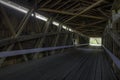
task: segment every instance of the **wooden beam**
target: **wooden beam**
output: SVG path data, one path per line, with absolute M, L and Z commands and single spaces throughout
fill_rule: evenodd
M 71 25 L 82 26 L 87 26 L 85 25 L 81 23 L 82 24 L 72 23 L 66 23 L 67 25 Z
M 9 19 L 6 13 L 5 13 L 3 8 L 1 6 L 1 9 L 3 13 L 3 16 L 4 14 L 6 21 L 9 23 L 7 23 L 10 30 L 13 35 L 11 38 L 17 38 L 22 32 L 31 14 L 34 10 L 35 9 L 31 9 L 25 16 L 22 20 L 18 27 L 20 28 L 17 33 L 15 31 L 12 24 L 11 24 Z M 12 44 L 8 46 L 10 47 L 7 48 L 7 51 L 11 50 L 14 46 L 16 44 Z M 0 66 L 1 68 L 2 64 L 6 59 L 7 58 L 2 58 L 0 61 Z M 22 47 L 20 43 L 19 44 L 20 49 L 22 49 Z M 24 54 L 23 56 L 25 58 L 26 57 L 25 61 L 26 59 L 27 61 L 27 58 Z
M 112 8 L 113 10 L 117 10 L 120 9 L 120 0 L 114 0 L 114 2 Z
M 74 2 L 63 8 L 63 10 L 66 10 L 72 7 L 73 5 L 73 9 L 74 8 L 73 4 L 74 5 L 79 2 L 76 1 Z
M 81 8 L 79 3 L 77 4 L 71 8 L 70 7 L 69 11 L 73 11 L 76 7 L 79 7 Z M 80 8 L 76 8 L 78 9 Z
M 83 3 L 90 4 L 94 4 L 92 2 L 84 0 L 75 0 L 75 1 L 79 1 Z M 74 0 L 73 0 L 73 1 L 74 1 Z
M 57 34 L 64 34 L 68 33 L 69 34 L 71 32 L 53 32 L 49 33 L 42 33 L 38 34 L 30 35 L 19 36 L 15 38 L 5 38 L 7 39 L 0 40 L 0 47 L 2 47 L 7 45 L 16 43 L 21 42 L 27 41 L 31 40 L 38 39 L 45 36 L 53 36 Z
M 66 1 L 61 5 L 58 7 L 56 8 L 59 9 L 69 3 L 71 0 L 68 0 Z
M 98 31 L 103 30 L 105 29 L 101 28 L 93 28 L 95 29 L 91 28 L 93 29 L 77 29 L 79 30 L 90 31 L 97 31 L 100 30 Z
M 105 31 L 103 30 L 80 30 L 78 31 L 85 32 L 97 32 L 95 33 L 100 32 Z
M 64 11 L 56 10 L 45 8 L 41 8 L 37 10 L 49 12 L 62 14 L 75 16 L 78 14 L 76 13 L 72 13 Z M 88 18 L 99 19 L 104 19 L 106 18 L 98 16 L 86 15 L 79 15 L 79 16 Z
M 100 21 L 94 22 L 90 24 L 86 25 L 88 26 L 92 26 L 106 21 L 108 20 L 102 20 Z
M 70 23 L 65 23 L 69 25 L 79 26 L 80 27 L 75 27 L 75 29 L 83 29 L 87 28 L 92 27 L 99 29 L 103 29 L 105 27 L 97 26 L 92 25 L 94 26 L 90 26 L 82 24 Z
M 98 11 L 104 15 L 105 17 L 109 18 L 111 16 L 108 15 L 99 8 L 98 7 Z
M 56 5 L 62 1 L 63 0 L 58 0 L 58 1 L 50 6 L 50 8 L 52 8 L 56 6 Z
M 82 27 L 77 27 L 74 29 L 81 29 L 92 28 L 103 29 L 105 27 L 97 26 L 86 26 Z
M 77 17 L 91 9 L 99 4 L 105 0 L 100 0 L 98 1 L 85 9 L 78 14 L 68 19 L 63 23 L 65 23 Z
M 43 7 L 49 3 L 50 2 L 52 1 L 50 0 L 49 0 L 42 5 L 40 6 Z

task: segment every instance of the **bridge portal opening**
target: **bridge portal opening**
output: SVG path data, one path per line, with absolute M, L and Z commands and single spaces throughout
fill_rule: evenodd
M 89 45 L 92 46 L 101 46 L 102 44 L 102 38 L 98 37 L 90 37 L 89 40 Z

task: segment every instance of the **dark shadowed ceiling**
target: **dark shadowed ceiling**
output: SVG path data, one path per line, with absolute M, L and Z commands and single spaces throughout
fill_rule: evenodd
M 36 7 L 36 11 L 40 13 L 41 14 L 49 16 L 71 27 L 72 28 L 77 30 L 86 35 L 91 36 L 101 36 L 103 32 L 106 25 L 107 21 L 111 16 L 111 11 L 112 5 L 114 0 L 10 0 L 21 5 L 30 9 L 31 8 Z

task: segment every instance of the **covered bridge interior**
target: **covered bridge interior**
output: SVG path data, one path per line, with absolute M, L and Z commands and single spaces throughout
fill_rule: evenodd
M 119 37 L 120 29 L 120 0 L 0 0 L 0 80 L 120 80 L 120 40 L 120 35 Z M 95 38 L 96 44 L 102 44 L 99 46 L 90 46 L 90 38 Z M 102 42 L 99 42 L 96 38 L 100 38 Z

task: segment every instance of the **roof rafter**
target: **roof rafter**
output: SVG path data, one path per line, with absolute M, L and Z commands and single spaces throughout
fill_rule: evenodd
M 94 22 L 90 24 L 86 25 L 88 26 L 92 26 L 106 21 L 108 20 L 102 20 L 100 21 Z
M 79 16 L 87 11 L 91 9 L 97 5 L 104 1 L 105 0 L 100 0 L 95 3 L 89 6 L 78 14 L 68 19 L 63 23 L 65 23 L 77 17 L 78 16 Z
M 64 11 L 56 10 L 45 8 L 41 8 L 37 10 L 43 11 L 55 13 L 68 15 L 76 16 L 77 14 L 78 13 L 73 13 Z M 84 17 L 96 19 L 104 19 L 106 18 L 98 16 L 86 15 L 80 15 L 78 16 Z

